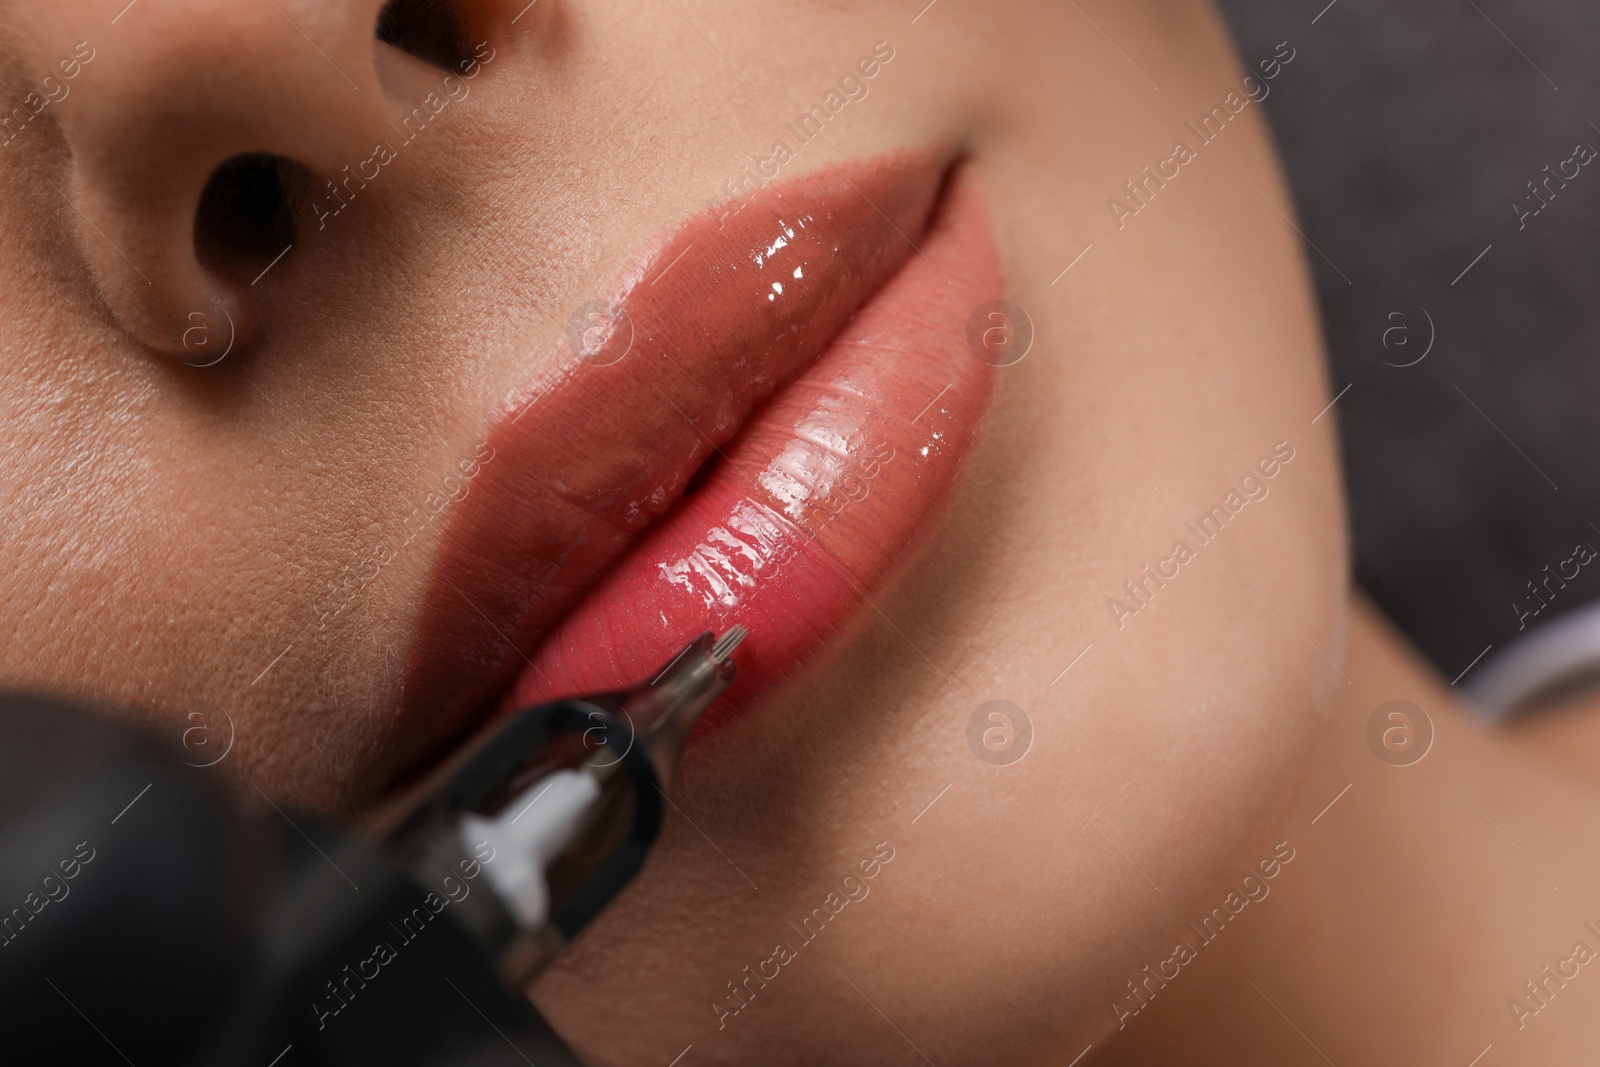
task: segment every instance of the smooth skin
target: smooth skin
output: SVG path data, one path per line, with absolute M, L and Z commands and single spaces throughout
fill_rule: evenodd
M 1441 723 L 1439 751 L 1407 777 L 1354 748 L 1353 722 L 1396 687 L 1433 685 L 1364 611 L 1347 638 L 1347 552 L 1334 437 L 1312 299 L 1288 196 L 1254 103 L 1120 225 L 1108 202 L 1228 96 L 1244 76 L 1215 14 L 1203 3 L 796 3 L 461 0 L 459 15 L 491 49 L 473 81 L 336 216 L 322 217 L 310 181 L 299 192 L 295 248 L 252 283 L 270 255 L 195 251 L 191 221 L 208 175 L 234 152 L 270 150 L 323 177 L 368 158 L 384 124 L 440 84 L 442 72 L 371 39 L 379 0 L 139 0 L 7 0 L 2 93 L 19 103 L 83 39 L 96 56 L 0 153 L 1 485 L 9 566 L 0 577 L 0 677 L 10 684 L 76 694 L 149 724 L 177 744 L 198 721 L 237 736 L 215 772 L 300 807 L 355 819 L 381 802 L 408 753 L 391 724 L 441 519 L 409 526 L 513 393 L 563 353 L 570 313 L 607 286 L 635 250 L 718 199 L 882 40 L 895 57 L 785 169 L 785 175 L 906 148 L 965 159 L 991 205 L 1009 289 L 1038 332 L 1026 360 L 1001 370 L 987 425 L 951 508 L 910 567 L 793 687 L 690 754 L 663 843 L 642 878 L 532 994 L 594 1063 L 750 1063 L 1051 1063 L 1183 1054 L 1198 1062 L 1318 1062 L 1235 975 L 1249 978 L 1338 1062 L 1405 1062 L 1394 1041 L 1470 1060 L 1461 1001 L 1421 970 L 1442 931 L 1471 962 L 1449 974 L 1500 994 L 1560 949 L 1496 919 L 1490 900 L 1555 923 L 1515 856 L 1457 850 L 1463 834 L 1493 832 L 1445 811 L 1386 821 L 1377 781 L 1436 784 L 1463 737 L 1462 789 L 1493 816 L 1514 797 L 1489 781 L 1490 742 Z M 1239 929 L 1118 1037 L 1112 1003 L 1179 930 L 1285 838 L 1299 851 Z M 1133 616 L 1107 607 L 1282 442 L 1295 457 Z M 758 965 L 882 846 L 869 894 L 845 907 L 733 1016 L 728 984 Z M 1025 758 L 1001 767 L 979 760 L 968 740 L 974 710 L 996 699 L 1024 708 L 1034 736 Z M 1442 882 L 1404 941 L 1379 895 L 1340 892 L 1430 860 Z M 1313 831 L 1304 822 L 1341 778 L 1364 777 Z M 1550 858 L 1563 893 L 1578 894 L 1580 860 Z M 239 346 L 215 367 L 188 366 L 215 351 L 229 321 Z M 1536 1019 L 1542 1041 L 1575 1024 L 1577 1009 Z M 1451 925 L 1443 900 L 1483 919 L 1472 931 Z

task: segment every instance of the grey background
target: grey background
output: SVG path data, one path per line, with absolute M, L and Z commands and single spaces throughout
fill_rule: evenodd
M 1600 159 L 1583 168 L 1521 232 L 1511 204 L 1530 197 L 1526 183 L 1570 157 L 1579 140 L 1600 147 L 1600 8 L 1567 0 L 1389 0 L 1219 0 L 1247 65 L 1287 39 L 1298 54 L 1273 83 L 1264 107 L 1277 139 L 1307 238 L 1327 335 L 1333 392 L 1353 385 L 1337 404 L 1359 582 L 1450 679 L 1492 643 L 1498 652 L 1518 637 L 1517 600 L 1534 605 L 1526 586 L 1587 540 L 1600 549 L 1600 478 L 1595 470 L 1600 372 L 1593 357 L 1600 329 Z M 1389 311 L 1404 311 L 1415 342 L 1427 339 L 1419 305 L 1436 324 L 1435 347 L 1419 365 L 1394 368 L 1421 350 L 1384 348 Z M 1600 595 L 1600 561 L 1560 590 L 1528 630 Z M 1492 249 L 1455 285 L 1450 283 L 1490 244 Z

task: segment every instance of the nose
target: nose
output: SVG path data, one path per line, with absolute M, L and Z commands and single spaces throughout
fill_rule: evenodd
M 70 165 L 53 184 L 72 209 L 62 213 L 107 304 L 128 333 L 152 348 L 192 362 L 208 360 L 229 340 L 245 341 L 254 330 L 249 297 L 251 274 L 289 246 L 293 221 L 287 186 L 300 177 L 315 184 L 368 155 L 383 137 L 389 114 L 375 59 L 381 0 L 106 0 L 53 0 L 7 5 L 16 44 L 39 85 L 61 84 L 74 59 L 77 83 L 51 107 L 70 154 Z

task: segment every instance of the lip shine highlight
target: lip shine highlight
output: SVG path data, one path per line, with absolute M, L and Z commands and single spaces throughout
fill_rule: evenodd
M 728 219 L 713 210 L 690 218 L 624 268 L 610 296 L 632 329 L 625 355 L 606 349 L 584 363 L 562 342 L 508 401 L 486 435 L 494 457 L 444 530 L 422 602 L 394 735 L 398 769 L 423 761 L 492 711 L 552 627 L 622 558 L 643 531 L 675 505 L 704 461 L 729 441 L 759 405 L 816 360 L 858 308 L 893 275 L 910 253 L 907 240 L 920 240 L 946 168 L 929 156 L 897 155 L 832 168 L 766 187 Z
M 957 177 L 940 202 L 918 249 L 842 330 L 818 361 L 758 410 L 722 454 L 710 477 L 642 540 L 540 647 L 508 696 L 504 707 L 628 684 L 672 655 L 688 633 L 742 624 L 750 628 L 730 706 L 746 705 L 794 669 L 852 616 L 927 528 L 948 493 L 988 404 L 993 369 L 966 345 L 967 320 L 976 307 L 1001 295 L 1001 278 L 984 205 Z M 764 268 L 773 280 L 761 299 L 775 304 L 785 298 L 782 278 L 804 273 L 775 249 Z

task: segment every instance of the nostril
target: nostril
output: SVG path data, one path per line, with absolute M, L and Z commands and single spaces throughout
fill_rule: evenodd
M 461 63 L 472 59 L 472 52 L 466 40 L 465 26 L 451 0 L 388 0 L 378 16 L 376 35 L 378 39 L 417 58 L 446 70 L 456 71 Z
M 265 153 L 251 153 L 230 158 L 215 170 L 203 190 L 195 219 L 194 237 L 196 254 L 203 268 L 231 281 L 249 281 L 294 243 L 296 229 L 293 206 L 293 190 L 305 184 L 309 173 L 293 161 Z

